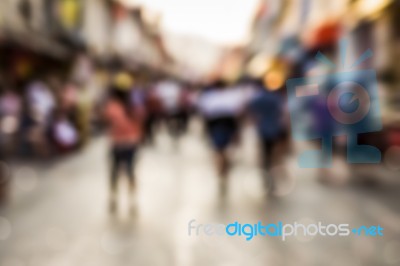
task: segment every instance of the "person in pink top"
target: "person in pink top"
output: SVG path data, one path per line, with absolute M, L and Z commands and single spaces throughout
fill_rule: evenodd
M 104 112 L 105 119 L 108 125 L 108 133 L 112 143 L 111 152 L 112 161 L 110 179 L 110 187 L 111 191 L 110 204 L 110 211 L 115 211 L 117 206 L 116 200 L 118 177 L 119 170 L 123 165 L 129 180 L 130 192 L 131 196 L 135 186 L 134 169 L 136 152 L 142 137 L 142 112 L 139 107 L 134 105 L 129 97 L 132 86 L 132 80 L 129 74 L 120 74 L 116 76 L 114 84 L 110 89 L 109 96 L 106 102 Z

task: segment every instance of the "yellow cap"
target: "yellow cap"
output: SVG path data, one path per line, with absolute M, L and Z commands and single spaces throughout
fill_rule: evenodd
M 115 86 L 119 89 L 124 90 L 129 90 L 132 86 L 134 82 L 134 80 L 133 78 L 129 73 L 125 72 L 121 72 L 117 74 L 116 74 L 113 82 Z

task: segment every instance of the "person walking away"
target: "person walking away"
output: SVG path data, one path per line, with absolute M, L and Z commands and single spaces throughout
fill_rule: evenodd
M 129 180 L 129 184 L 130 196 L 132 196 L 135 185 L 135 178 L 134 174 L 135 158 L 139 143 L 142 137 L 142 123 L 141 115 L 132 104 L 130 94 L 130 89 L 132 88 L 133 80 L 129 74 L 125 73 L 121 73 L 115 76 L 114 84 L 110 87 L 109 96 L 105 105 L 105 118 L 109 128 L 109 134 L 111 141 L 111 162 L 110 185 L 110 211 L 113 212 L 117 209 L 117 204 L 116 200 L 117 194 L 118 172 L 123 165 Z
M 284 101 L 280 91 L 270 91 L 267 87 L 266 89 L 260 81 L 256 85 L 257 91 L 253 99 L 249 102 L 248 111 L 255 124 L 261 144 L 261 163 L 266 175 L 266 184 L 269 192 L 272 192 L 274 188 L 273 179 L 270 172 L 271 168 L 278 165 L 280 163 L 281 151 L 279 150 L 284 141 L 285 137 L 284 108 Z
M 220 178 L 220 184 L 221 192 L 224 193 L 226 186 L 227 177 L 229 170 L 229 162 L 228 149 L 235 140 L 239 131 L 238 118 L 240 115 L 242 110 L 243 98 L 239 90 L 236 88 L 227 87 L 221 80 L 220 82 L 216 82 L 208 88 L 200 95 L 197 103 L 199 110 L 205 121 L 206 132 L 209 138 L 216 155 L 216 163 L 218 174 Z

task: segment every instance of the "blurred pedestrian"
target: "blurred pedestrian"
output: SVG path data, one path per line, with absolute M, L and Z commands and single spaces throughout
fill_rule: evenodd
M 135 187 L 135 179 L 134 172 L 136 155 L 139 143 L 142 137 L 142 114 L 133 104 L 130 97 L 133 80 L 131 76 L 127 73 L 119 73 L 116 76 L 109 92 L 109 97 L 106 103 L 104 113 L 106 121 L 109 127 L 109 134 L 111 141 L 111 162 L 110 185 L 110 211 L 115 212 L 117 205 L 116 199 L 117 193 L 118 173 L 121 167 L 124 166 L 129 179 L 129 185 L 130 195 L 132 195 Z
M 221 188 L 224 189 L 226 185 L 226 181 L 229 169 L 229 160 L 227 151 L 228 147 L 232 144 L 237 136 L 238 130 L 238 118 L 242 110 L 243 104 L 243 100 L 241 92 L 235 88 L 228 88 L 222 81 L 218 81 L 205 90 L 198 100 L 198 108 L 205 120 L 206 131 L 216 155 L 216 163 L 218 172 L 221 182 Z
M 153 143 L 154 139 L 154 131 L 156 126 L 157 126 L 161 119 L 162 115 L 162 104 L 160 99 L 157 94 L 156 89 L 156 84 L 151 84 L 146 92 L 145 99 L 146 114 L 146 118 L 144 123 L 145 139 L 146 143 L 151 144 Z
M 79 136 L 78 131 L 75 125 L 71 121 L 66 113 L 61 109 L 59 109 L 54 112 L 54 116 L 51 123 L 51 128 L 50 130 L 52 139 L 55 145 L 55 151 L 59 154 L 64 154 L 72 151 L 76 149 L 78 145 L 79 141 Z
M 7 155 L 14 152 L 17 144 L 17 134 L 20 129 L 20 121 L 22 113 L 22 104 L 21 97 L 15 92 L 10 89 L 6 89 L 0 88 L 0 138 L 0 143 L 2 150 L 3 155 Z
M 167 128 L 171 136 L 175 138 L 180 136 L 184 130 L 183 126 L 184 126 L 181 122 L 183 107 L 182 105 L 183 91 L 181 84 L 174 80 L 167 80 L 160 81 L 156 86 L 156 91 L 157 96 L 160 101 Z
M 53 111 L 56 105 L 56 100 L 54 95 L 49 86 L 45 83 L 39 80 L 34 80 L 28 84 L 26 92 L 26 102 L 27 104 L 25 112 L 26 117 L 25 120 L 30 122 L 26 123 L 27 127 L 26 138 L 28 142 L 32 147 L 35 155 L 44 156 L 50 156 L 50 147 L 47 133 L 51 122 Z
M 261 152 L 261 164 L 267 176 L 266 180 L 268 189 L 271 191 L 273 190 L 273 178 L 270 172 L 271 168 L 281 163 L 283 145 L 287 135 L 287 131 L 284 119 L 284 101 L 283 96 L 280 91 L 273 91 L 265 87 L 261 81 L 254 84 L 257 90 L 253 98 L 250 102 L 248 108 L 249 113 L 256 126 L 260 142 Z

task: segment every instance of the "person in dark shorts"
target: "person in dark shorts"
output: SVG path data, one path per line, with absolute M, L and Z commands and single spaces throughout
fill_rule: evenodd
M 237 127 L 238 127 L 236 118 L 233 116 L 222 116 L 224 117 L 211 118 L 206 121 L 207 132 L 210 137 L 213 147 L 218 151 L 222 151 L 226 149 L 233 140 L 237 132 Z
M 238 132 L 238 118 L 242 110 L 243 104 L 243 98 L 242 98 L 239 90 L 225 86 L 222 82 L 217 82 L 205 90 L 198 100 L 198 105 L 200 112 L 204 118 L 205 122 L 206 131 L 216 155 L 216 160 L 217 170 L 222 182 L 220 183 L 224 189 L 229 169 L 229 160 L 227 152 L 228 147 L 233 143 Z
M 111 162 L 110 185 L 111 194 L 110 199 L 110 211 L 115 211 L 116 207 L 116 200 L 118 177 L 119 177 L 118 172 L 123 165 L 129 180 L 130 192 L 131 196 L 135 186 L 134 168 L 137 149 L 142 136 L 142 121 L 140 112 L 135 107 L 130 100 L 129 96 L 133 81 L 129 74 L 125 73 L 121 73 L 116 76 L 113 86 L 111 86 L 108 99 L 105 105 L 104 115 L 109 127 L 109 133 L 112 144 L 111 151 Z

